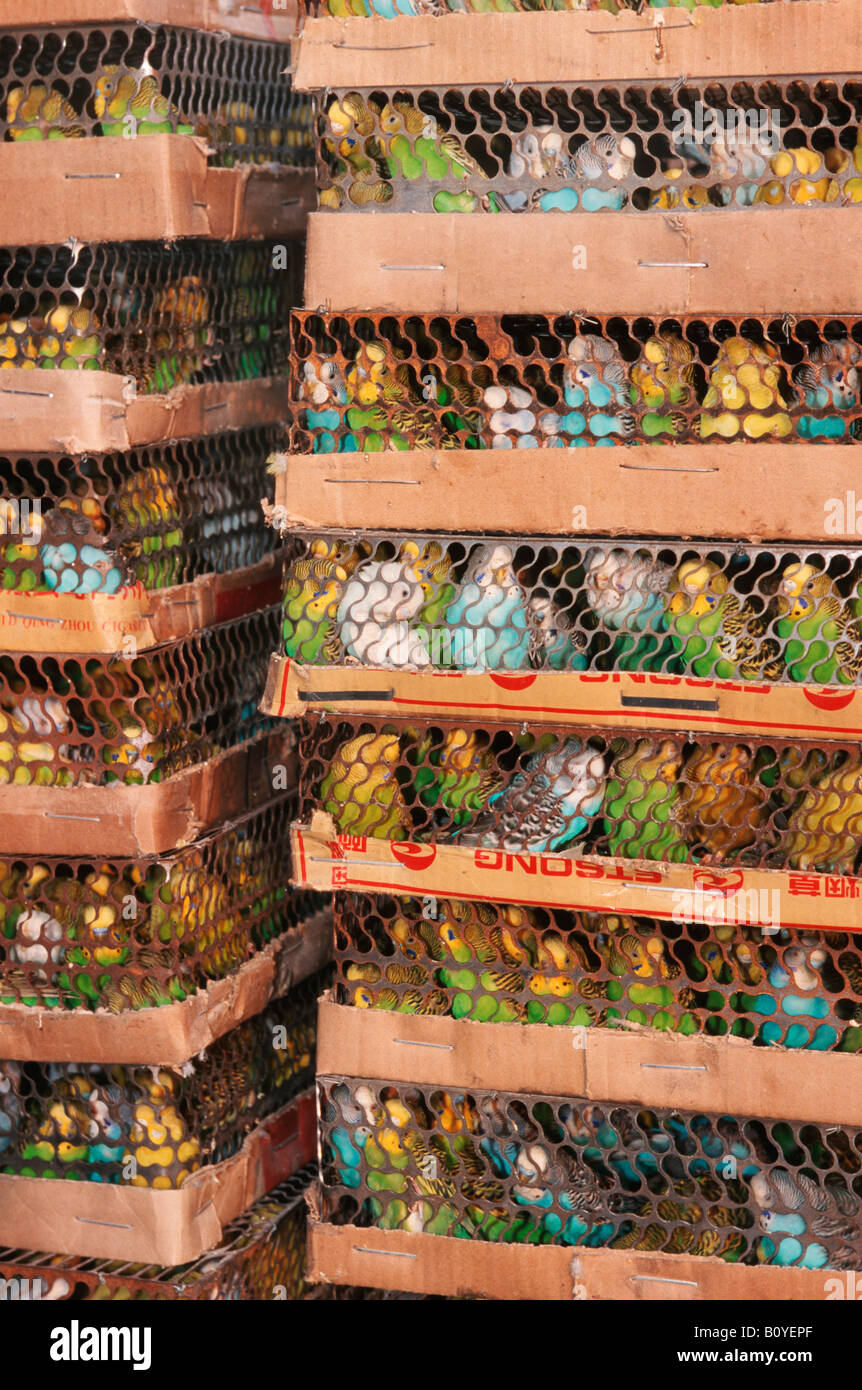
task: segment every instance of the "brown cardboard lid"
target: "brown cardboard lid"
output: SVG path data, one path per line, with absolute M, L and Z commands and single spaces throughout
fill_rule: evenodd
M 111 854 L 134 859 L 166 853 L 189 844 L 211 829 L 273 799 L 272 769 L 277 763 L 285 767 L 285 790 L 296 785 L 296 760 L 291 729 L 286 724 L 276 732 L 265 733 L 162 780 L 144 785 L 108 784 L 65 787 L 6 785 L 0 805 L 0 839 L 5 854 L 44 855 L 48 843 L 52 855 L 76 858 Z
M 855 1055 L 757 1046 L 739 1037 L 687 1037 L 626 1024 L 614 1029 L 485 1022 L 364 1009 L 334 1003 L 328 994 L 318 1002 L 317 1076 L 355 1075 L 392 1083 L 503 1091 L 634 1103 L 655 1107 L 781 1118 L 802 1123 L 862 1125 L 862 1095 L 855 1083 L 860 1065 Z
M 0 243 L 28 245 L 64 243 L 71 235 L 81 242 L 168 240 L 183 237 L 203 237 L 222 241 L 303 236 L 307 214 L 316 204 L 314 171 L 271 166 L 240 165 L 229 169 L 209 167 L 205 140 L 177 134 L 155 134 L 134 140 L 92 138 L 0 144 L 0 179 L 5 193 L 0 208 Z
M 711 924 L 758 925 L 855 932 L 862 931 L 862 878 L 778 869 L 721 868 L 593 855 L 521 853 L 441 843 L 416 843 L 338 834 L 330 815 L 316 810 L 309 825 L 294 825 L 291 831 L 294 883 L 320 890 L 431 896 L 645 916 L 665 920 L 682 918 Z
M 440 86 L 636 80 L 678 81 L 683 73 L 695 78 L 771 77 L 830 74 L 855 72 L 862 68 L 862 12 L 856 0 L 831 0 L 827 3 L 795 3 L 776 6 L 726 4 L 717 9 L 632 12 L 628 7 L 616 15 L 590 11 L 424 16 L 384 19 L 319 17 L 306 22 L 296 57 L 295 85 L 299 90 Z
M 826 544 L 858 543 L 855 497 L 862 498 L 854 445 L 760 442 L 625 445 L 614 448 L 406 451 L 400 453 L 280 454 L 285 469 L 276 475 L 276 505 L 284 508 L 285 526 L 302 528 L 337 527 L 354 531 L 390 529 L 398 533 L 430 530 L 575 536 L 587 526 L 590 534 L 741 539 L 748 541 L 809 539 Z M 844 530 L 825 531 L 826 506 L 834 499 L 853 499 L 843 510 Z
M 199 1169 L 180 1189 L 162 1190 L 113 1184 L 0 1174 L 0 1243 L 9 1247 L 170 1266 L 194 1260 L 220 1243 L 224 1228 L 262 1195 L 308 1162 L 314 1153 L 314 1135 L 308 1117 L 313 1111 L 313 1093 L 307 1093 L 271 1116 L 247 1136 L 240 1151 L 229 1159 Z M 284 1144 L 279 1156 L 270 1136 L 281 1131 L 295 1121 L 291 1145 Z
M 184 637 L 204 627 L 236 618 L 279 601 L 281 556 L 272 554 L 256 564 L 221 574 L 208 573 L 185 583 L 149 592 L 140 584 L 124 587 L 114 594 L 64 594 L 0 590 L 0 630 L 5 651 L 20 653 L 66 652 L 79 654 L 116 653 L 121 637 L 134 636 L 138 652 Z
M 71 454 L 116 452 L 147 445 L 276 423 L 284 419 L 287 384 L 281 377 L 179 386 L 166 393 L 138 395 L 133 378 L 106 371 L 43 371 L 14 368 L 0 373 L 0 434 L 5 452 Z
M 770 315 L 860 311 L 862 297 L 855 259 L 856 215 L 852 207 L 821 206 L 761 207 L 750 209 L 712 209 L 664 216 L 621 212 L 519 214 L 393 213 L 367 214 L 329 210 L 309 215 L 305 291 L 306 306 L 363 312 L 370 305 L 387 312 L 505 313 L 570 312 L 575 304 L 588 313 L 675 315 L 690 313 Z M 814 247 L 829 247 L 829 255 L 812 255 Z M 794 8 L 817 8 L 805 0 Z
M 834 1284 L 844 1285 L 844 1277 L 827 1271 L 731 1264 L 717 1258 L 546 1245 L 537 1246 L 464 1239 L 421 1233 L 332 1224 L 311 1220 L 308 1235 L 308 1263 L 311 1282 L 349 1284 L 452 1297 L 480 1297 L 521 1301 L 542 1300 L 757 1301 L 827 1299 Z
M 528 722 L 625 729 L 716 732 L 827 740 L 862 737 L 862 689 L 785 683 L 709 680 L 693 677 L 619 671 L 521 671 L 409 671 L 357 665 L 304 665 L 281 654 L 272 655 L 261 710 L 277 717 L 297 719 L 319 710 L 328 714 L 417 716 L 456 719 L 467 716 L 489 722 Z

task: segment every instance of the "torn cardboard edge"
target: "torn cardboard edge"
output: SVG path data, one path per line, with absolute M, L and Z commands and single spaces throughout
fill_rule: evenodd
M 0 643 L 5 652 L 43 654 L 58 652 L 81 655 L 116 654 L 125 639 L 133 638 L 138 652 L 185 638 L 206 627 L 238 618 L 280 601 L 282 556 L 274 553 L 253 565 L 223 573 L 208 573 L 188 582 L 149 592 L 139 583 L 122 588 L 115 593 L 66 594 L 0 590 Z
M 741 77 L 778 79 L 803 74 L 836 76 L 836 60 L 842 73 L 862 68 L 862 15 L 855 0 L 830 0 L 829 4 L 789 4 L 776 11 L 757 5 L 699 8 L 693 12 L 637 14 L 626 8 L 618 16 L 596 11 L 417 16 L 389 19 L 320 17 L 307 20 L 297 45 L 294 87 L 298 90 L 345 90 L 504 84 L 637 81 L 691 81 Z M 834 35 L 841 34 L 840 55 Z
M 484 1022 L 336 1005 L 328 993 L 318 1003 L 317 1073 L 319 1078 L 347 1074 L 384 1083 L 522 1093 L 738 1115 L 784 1119 L 804 1123 L 862 1125 L 862 1096 L 857 1085 L 859 1061 L 850 1054 L 755 1046 L 741 1038 L 684 1037 L 646 1027 L 593 1028 Z
M 109 453 L 283 422 L 285 418 L 288 386 L 284 376 L 179 386 L 166 393 L 138 395 L 134 378 L 111 372 L 13 368 L 0 373 L 0 435 L 5 453 L 68 455 Z
M 0 806 L 0 838 L 4 854 L 61 857 L 119 857 L 133 859 L 180 850 L 223 824 L 248 813 L 297 786 L 297 765 L 293 732 L 288 728 L 260 735 L 161 781 L 140 785 L 117 783 L 104 786 L 85 785 L 66 787 L 5 785 Z M 278 765 L 284 767 L 285 788 L 273 793 L 272 770 Z
M 717 732 L 825 740 L 862 737 L 862 688 L 702 680 L 694 677 L 622 672 L 408 671 L 361 665 L 304 665 L 276 652 L 270 659 L 261 711 L 277 717 L 299 719 L 319 710 L 328 714 L 361 715 L 425 716 L 456 720 L 468 717 L 491 722 L 523 722 L 647 730 Z
M 593 535 L 728 539 L 757 543 L 768 540 L 811 540 L 821 544 L 859 544 L 856 497 L 862 501 L 856 446 L 835 444 L 813 445 L 799 441 L 782 444 L 760 442 L 714 444 L 702 443 L 559 449 L 411 450 L 397 453 L 283 454 L 284 471 L 276 475 L 276 503 L 284 530 L 342 528 L 357 533 L 388 528 L 398 535 L 413 530 L 577 537 Z
M 363 313 L 371 303 L 379 313 L 570 313 L 574 303 L 585 313 L 673 316 L 696 313 L 781 316 L 792 309 L 793 314 L 858 313 L 862 299 L 853 250 L 855 234 L 854 209 L 834 206 L 773 208 L 763 205 L 747 210 L 721 209 L 674 213 L 672 218 L 625 212 L 554 212 L 535 217 L 513 213 L 475 214 L 314 212 L 308 217 L 305 304 Z M 811 255 L 814 246 L 830 247 L 830 255 Z
M 155 134 L 131 140 L 105 137 L 0 144 L 0 179 L 5 193 L 0 209 L 0 243 L 30 245 L 62 243 L 71 235 L 81 242 L 171 241 L 177 238 L 203 238 L 226 241 L 281 237 L 291 239 L 304 236 L 307 214 L 316 206 L 315 171 L 268 165 L 241 164 L 231 168 L 211 168 L 207 161 L 209 147 L 204 139 L 174 134 Z
M 294 824 L 290 830 L 294 884 L 326 892 L 389 893 L 423 897 L 427 896 L 643 916 L 663 920 L 853 932 L 862 932 L 862 878 L 774 869 L 719 868 L 593 855 L 520 853 L 439 843 L 418 843 L 338 834 L 330 815 L 316 810 L 310 825 Z
M 509 1300 L 736 1301 L 819 1300 L 843 1296 L 846 1276 L 835 1271 L 727 1263 L 718 1258 L 566 1246 L 511 1244 L 349 1225 L 335 1225 L 311 1219 L 308 1229 L 308 1276 L 311 1282 L 372 1287 L 431 1295 Z
M 179 1068 L 222 1036 L 259 1013 L 274 1000 L 328 964 L 332 957 L 333 923 L 328 908 L 303 921 L 258 952 L 237 971 L 223 979 L 212 981 L 183 1002 L 115 1015 L 103 1009 L 92 1013 L 82 1009 L 65 1011 L 29 1007 L 21 1004 L 0 1005 L 0 1042 L 4 1056 L 20 1061 L 167 1066 Z
M 81 24 L 138 23 L 154 26 L 198 29 L 240 37 L 287 43 L 297 30 L 298 0 L 235 0 L 145 0 L 61 0 L 28 0 L 25 17 L 22 13 L 20 0 L 0 0 L 0 29 L 28 29 Z
M 191 1261 L 220 1244 L 225 1227 L 258 1199 L 312 1160 L 316 1151 L 315 1093 L 311 1089 L 282 1108 L 249 1134 L 238 1153 L 224 1161 L 201 1168 L 179 1189 L 161 1190 L 94 1181 L 35 1178 L 0 1173 L 0 1244 L 8 1247 L 171 1267 Z

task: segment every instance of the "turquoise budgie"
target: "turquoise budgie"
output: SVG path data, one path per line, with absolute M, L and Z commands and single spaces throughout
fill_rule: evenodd
M 525 595 L 513 568 L 513 552 L 510 546 L 501 543 L 480 546 L 471 556 L 461 591 L 445 613 L 445 622 L 450 631 L 452 664 L 463 669 L 522 669 L 528 665 L 531 641 Z
M 531 754 L 523 768 L 501 792 L 491 798 L 489 803 L 496 822 L 493 827 L 476 826 L 482 846 L 537 852 L 557 851 L 570 843 L 588 827 L 591 818 L 600 810 L 605 790 L 605 762 L 602 755 L 570 736 L 561 746 Z

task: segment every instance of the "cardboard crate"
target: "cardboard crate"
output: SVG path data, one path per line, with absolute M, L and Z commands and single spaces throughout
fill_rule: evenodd
M 315 1146 L 313 1093 L 307 1092 L 251 1131 L 233 1156 L 198 1170 L 179 1188 L 167 1191 L 91 1182 L 61 1182 L 39 1178 L 0 1175 L 0 1189 L 4 1198 L 0 1227 L 0 1241 L 15 1249 L 42 1249 L 49 1245 L 60 1253 L 149 1265 L 176 1265 L 194 1261 L 221 1244 L 227 1227 L 265 1194 L 314 1159 Z
M 399 1279 L 421 1292 L 498 1294 L 500 1275 L 508 1268 L 514 1278 L 511 1296 L 530 1297 L 524 1279 L 529 1270 L 545 1297 L 629 1297 L 639 1274 L 694 1283 L 686 1297 L 802 1297 L 825 1297 L 844 1271 L 858 1268 L 860 1253 L 857 1132 L 850 1124 L 796 1123 L 739 1111 L 694 1110 L 687 1098 L 667 1107 L 639 1096 L 624 1103 L 575 1093 L 559 1078 L 553 1092 L 540 1094 L 532 1082 L 508 1087 L 505 1046 L 486 1056 L 481 1087 L 440 1079 L 451 1070 L 446 1051 L 430 1052 L 409 1084 L 369 1075 L 318 1072 L 323 1183 L 312 1206 L 312 1276 L 344 1280 L 362 1266 L 384 1286 Z M 591 1261 L 601 1255 L 592 1292 L 589 1277 Z M 640 1296 L 662 1296 L 654 1287 Z M 570 1276 L 566 1293 L 557 1282 Z
M 296 52 L 294 84 L 298 90 L 383 89 L 394 80 L 399 88 L 478 83 L 643 80 L 648 76 L 673 84 L 683 74 L 713 73 L 770 77 L 805 72 L 832 73 L 836 59 L 835 34 L 840 31 L 844 72 L 857 70 L 862 56 L 862 28 L 855 0 L 835 0 L 829 9 L 797 0 L 778 6 L 725 4 L 714 10 L 701 6 L 693 12 L 596 13 L 591 5 L 570 13 L 533 12 L 471 15 L 467 25 L 463 13 L 454 19 L 446 15 L 400 16 L 392 20 L 335 17 L 327 14 L 306 21 Z
M 273 730 L 273 721 L 259 715 L 256 705 L 278 614 L 271 606 L 231 621 L 207 627 L 139 654 L 133 637 L 121 632 L 118 654 L 36 655 L 5 651 L 0 657 L 0 716 L 3 783 L 15 789 L 6 797 L 13 825 L 22 821 L 13 791 L 29 792 L 20 804 L 25 816 L 34 809 L 63 811 L 62 819 L 74 820 L 73 806 L 91 813 L 100 802 L 110 803 L 97 794 L 118 784 L 127 788 L 164 786 L 166 803 L 175 805 L 169 785 L 176 774 L 195 767 L 217 786 L 218 772 L 202 773 L 208 760 Z M 259 759 L 248 759 L 249 787 L 227 789 L 235 806 L 248 797 Z M 71 789 L 84 795 L 67 804 L 40 797 Z M 135 803 L 132 797 L 126 803 L 133 819 Z M 22 848 L 18 842 L 7 845 L 12 851 Z M 147 801 L 159 803 L 152 791 Z M 286 774 L 279 789 L 287 789 Z M 95 797 L 89 808 L 82 802 Z
M 259 5 L 242 4 L 234 0 L 156 0 L 144 6 L 137 0 L 37 0 L 27 8 L 29 23 L 35 27 L 70 25 L 82 23 L 117 24 L 140 22 L 152 25 L 167 24 L 260 40 L 288 43 L 295 31 L 298 11 L 295 0 L 286 0 L 276 8 L 269 0 L 261 0 Z M 0 7 L 0 28 L 20 27 L 21 12 L 16 0 L 2 0 Z
M 854 615 L 859 550 L 782 544 L 770 546 L 608 541 L 604 536 L 505 536 L 387 531 L 346 532 L 292 530 L 285 572 L 282 631 L 285 654 L 272 655 L 262 710 L 283 717 L 336 713 L 500 720 L 653 728 L 798 736 L 826 740 L 859 730 L 858 677 L 852 671 L 860 630 Z M 398 621 L 371 623 L 370 611 L 397 582 L 407 586 Z M 511 601 L 493 602 L 486 578 L 493 568 L 508 569 Z M 823 637 L 826 611 L 834 614 L 831 643 Z M 851 664 L 840 665 L 839 648 Z
M 170 443 L 159 448 L 88 456 L 84 462 L 61 452 L 48 457 L 10 453 L 4 459 L 6 497 L 0 501 L 4 537 L 0 538 L 0 627 L 7 651 L 115 652 L 131 637 L 140 651 L 267 606 L 278 597 L 279 545 L 260 512 L 260 460 L 278 438 L 278 430 L 270 427 Z
M 359 1280 L 384 1288 L 403 1289 L 420 1295 L 529 1301 L 533 1300 L 766 1301 L 842 1298 L 852 1274 L 761 1266 L 732 1265 L 710 1257 L 692 1259 L 678 1255 L 495 1244 L 403 1231 L 378 1230 L 313 1221 L 309 1229 L 309 1277 L 326 1285 Z
M 181 1002 L 116 1015 L 104 1009 L 63 1011 L 16 1003 L 0 1005 L 0 1017 L 4 1049 L 21 1061 L 102 1063 L 107 1064 L 146 1063 L 155 1066 L 180 1067 L 219 1038 L 262 1011 L 266 1005 L 329 964 L 332 952 L 332 914 L 314 898 L 310 902 L 297 898 L 294 924 L 222 979 L 208 981 Z
M 489 1047 L 509 1024 L 526 1029 L 528 1055 L 553 1055 L 565 1073 L 567 1049 L 579 1045 L 589 1053 L 608 1051 L 608 1077 L 618 1074 L 623 1057 L 665 1049 L 668 1075 L 673 1061 L 695 1095 L 699 1080 L 711 1080 L 715 1064 L 738 1065 L 747 1049 L 749 1060 L 741 1074 L 750 1086 L 752 1068 L 775 1066 L 785 1076 L 796 1067 L 795 1057 L 818 1056 L 824 1082 L 830 1072 L 824 1054 L 839 1056 L 838 1075 L 848 1068 L 847 1056 L 862 1050 L 862 943 L 854 934 L 831 931 L 813 933 L 774 925 L 764 929 L 693 920 L 670 922 L 611 913 L 582 913 L 446 899 L 337 894 L 334 899 L 336 978 L 333 999 L 354 1011 L 343 1025 L 353 1035 L 398 1028 L 406 1016 L 421 1030 L 427 1017 L 471 1026 L 453 1035 L 482 1048 L 480 1027 L 486 1027 Z M 703 1069 L 680 1065 L 701 1048 L 711 1064 Z M 805 1105 L 814 1115 L 817 1100 L 805 1092 Z M 601 1083 L 607 1096 L 616 1094 L 607 1078 Z M 815 1063 L 801 1060 L 797 1073 Z
M 3 910 L 0 1004 L 13 1006 L 12 1018 L 26 1030 L 28 1011 L 69 1011 L 110 1011 L 123 1017 L 184 1001 L 209 982 L 227 977 L 309 913 L 308 901 L 290 892 L 287 828 L 294 813 L 295 793 L 288 791 L 216 828 L 185 847 L 153 855 L 125 858 L 112 854 L 101 834 L 95 855 L 4 855 L 1 891 Z

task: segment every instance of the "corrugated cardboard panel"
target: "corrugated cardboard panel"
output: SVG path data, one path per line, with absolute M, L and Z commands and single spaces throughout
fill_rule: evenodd
M 521 13 L 408 17 L 396 20 L 322 17 L 307 22 L 297 52 L 295 84 L 299 89 L 475 84 L 607 80 L 679 79 L 681 75 L 710 77 L 827 74 L 858 71 L 862 64 L 862 12 L 856 0 L 831 0 L 827 3 L 798 3 L 776 6 L 726 4 L 719 9 L 635 14 L 630 8 L 615 16 L 599 12 Z
M 167 1006 L 123 1013 L 47 1010 L 18 1005 L 0 1005 L 0 1032 L 4 1054 L 17 1060 L 167 1066 L 180 1067 L 226 1033 L 261 1011 L 271 999 L 276 999 L 329 962 L 332 954 L 332 919 L 327 910 L 302 923 L 262 950 L 224 980 L 213 981 L 188 999 Z
M 823 543 L 858 542 L 854 505 L 844 509 L 847 530 L 825 534 L 828 501 L 862 494 L 856 452 L 851 445 L 754 443 L 641 445 L 615 448 L 409 451 L 404 453 L 284 454 L 285 469 L 276 478 L 276 503 L 285 508 L 288 524 L 311 528 L 331 526 L 350 529 L 437 530 L 573 536 L 588 525 L 590 534 L 790 540 L 809 539 Z
M 795 736 L 815 739 L 862 738 L 862 690 L 738 681 L 710 681 L 680 676 L 622 672 L 415 672 L 366 666 L 302 665 L 281 654 L 271 657 L 262 711 L 279 717 L 300 718 L 312 712 L 359 714 L 434 715 L 450 719 L 467 716 L 495 722 L 527 720 L 532 724 L 602 725 L 610 728 L 713 731 Z
M 291 834 L 294 882 L 324 891 L 393 892 L 603 912 L 630 913 L 671 921 L 679 912 L 687 919 L 745 925 L 771 925 L 841 931 L 862 931 L 862 880 L 846 876 L 837 881 L 841 897 L 825 891 L 835 885 L 834 876 L 765 869 L 722 869 L 598 856 L 571 857 L 463 847 L 449 844 L 420 844 L 337 834 L 330 816 L 318 810 L 309 825 L 293 825 Z
M 430 1017 L 356 1008 L 335 1004 L 326 996 L 318 1004 L 317 1070 L 319 1076 L 349 1074 L 395 1082 L 506 1090 L 574 1096 L 586 1095 L 585 1042 L 587 1030 L 579 1028 L 545 1028 L 507 1024 L 489 1025 L 446 1017 Z
M 547 213 L 537 218 L 518 214 L 396 213 L 368 216 L 358 213 L 315 212 L 309 217 L 306 306 L 361 311 L 369 307 L 392 312 L 570 312 L 574 304 L 589 313 L 676 314 L 700 312 L 780 315 L 784 313 L 857 312 L 862 306 L 862 291 L 854 252 L 857 219 L 852 207 L 761 208 L 746 212 L 723 209 L 675 214 L 673 218 L 617 213 Z M 816 254 L 817 247 L 829 247 L 829 254 Z
M 0 437 L 4 451 L 82 454 L 113 452 L 156 443 L 275 423 L 284 418 L 287 393 L 286 381 L 276 377 L 234 382 L 181 385 L 164 394 L 136 395 L 134 379 L 106 371 L 43 371 L 14 368 L 0 374 Z
M 77 23 L 95 24 L 136 20 L 153 25 L 161 24 L 226 32 L 237 36 L 287 42 L 295 31 L 298 12 L 297 0 L 147 0 L 147 4 L 140 0 L 28 0 L 25 13 L 20 0 L 0 0 L 0 27 L 69 25 Z
M 862 1096 L 855 1085 L 859 1059 L 849 1055 L 778 1048 L 756 1048 L 741 1038 L 682 1037 L 646 1027 L 613 1029 L 482 1022 L 363 1009 L 336 1004 L 327 995 L 318 1003 L 318 1076 L 356 1075 L 385 1082 L 520 1092 L 702 1110 L 712 1113 L 779 1114 L 788 1121 L 862 1124 Z
M 240 166 L 229 169 L 208 168 L 206 142 L 192 136 L 156 134 L 137 139 L 91 138 L 38 142 L 13 142 L 0 145 L 0 179 L 5 193 L 0 207 L 0 243 L 29 245 L 61 243 L 73 234 L 81 242 L 168 240 L 180 237 L 205 237 L 227 240 L 303 235 L 306 214 L 316 203 L 313 171 Z
M 737 1301 L 826 1299 L 830 1280 L 828 1271 L 729 1264 L 716 1258 L 566 1247 L 515 1245 L 392 1230 L 331 1225 L 312 1220 L 308 1230 L 309 1275 L 313 1282 L 351 1284 L 452 1297 L 478 1296 L 506 1300 L 615 1300 L 684 1301 L 727 1300 Z M 576 1316 L 572 1326 L 576 1331 L 580 1325 Z
M 285 766 L 286 788 L 296 784 L 296 761 L 288 728 L 223 751 L 204 763 L 184 769 L 162 781 L 141 785 L 114 784 L 61 787 L 32 785 L 7 787 L 0 803 L 0 839 L 5 854 L 44 855 L 49 844 L 51 854 L 75 857 L 111 854 L 132 858 L 157 855 L 188 845 L 207 830 L 272 799 L 271 769 L 275 763 Z

